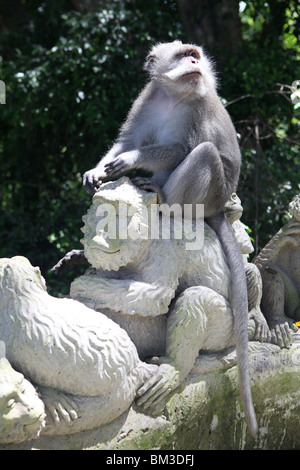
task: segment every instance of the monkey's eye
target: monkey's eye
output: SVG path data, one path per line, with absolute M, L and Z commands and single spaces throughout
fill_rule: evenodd
M 198 60 L 200 59 L 200 56 L 198 52 L 194 50 L 190 50 L 177 54 L 178 59 L 179 58 L 188 57 L 192 57 Z

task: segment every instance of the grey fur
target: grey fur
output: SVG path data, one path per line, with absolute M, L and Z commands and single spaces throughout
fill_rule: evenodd
M 235 328 L 241 390 L 246 418 L 250 432 L 254 435 L 257 431 L 257 424 L 251 394 L 248 358 L 248 342 L 247 323 L 248 319 L 246 278 L 244 265 L 241 253 L 231 226 L 224 215 L 223 210 L 225 204 L 237 188 L 241 162 L 241 156 L 235 130 L 229 115 L 222 104 L 217 94 L 215 77 L 211 63 L 200 47 L 188 44 L 184 45 L 177 41 L 173 43 L 159 44 L 152 49 L 146 61 L 145 68 L 150 74 L 151 80 L 140 94 L 134 103 L 114 145 L 95 168 L 84 174 L 84 186 L 90 194 L 94 194 L 101 182 L 117 177 L 134 169 L 144 169 L 153 172 L 152 180 L 141 178 L 135 179 L 136 184 L 146 189 L 157 190 L 159 197 L 159 202 L 187 204 L 204 204 L 205 218 L 220 238 L 232 273 L 232 306 L 235 317 Z

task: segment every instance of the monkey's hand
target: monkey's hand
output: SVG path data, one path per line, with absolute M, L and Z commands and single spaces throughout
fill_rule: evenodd
M 92 197 L 99 188 L 102 183 L 102 182 L 106 175 L 103 173 L 103 169 L 101 167 L 97 167 L 95 168 L 90 170 L 84 173 L 83 178 L 83 185 L 86 190 Z
M 138 158 L 137 151 L 129 151 L 120 154 L 111 161 L 104 165 L 106 173 L 108 177 L 116 177 L 127 172 L 136 168 L 137 160 Z
M 156 374 L 149 379 L 137 392 L 136 404 L 142 408 L 147 409 L 151 407 L 154 407 L 169 395 L 180 383 L 179 372 L 172 363 L 165 363 L 165 362 L 160 365 Z

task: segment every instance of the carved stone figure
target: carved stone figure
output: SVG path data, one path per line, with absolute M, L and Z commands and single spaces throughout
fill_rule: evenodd
M 0 360 L 0 443 L 18 443 L 38 437 L 45 424 L 45 411 L 43 403 L 32 384 L 20 373 L 15 371 L 4 356 Z
M 248 263 L 248 255 L 254 251 L 254 248 L 245 227 L 240 219 L 242 215 L 243 211 L 240 198 L 238 197 L 236 193 L 232 193 L 230 200 L 225 204 L 225 213 L 234 230 L 236 237 L 242 253 L 245 264 L 246 278 L 247 282 L 248 302 L 249 319 L 248 324 L 248 335 L 250 340 L 255 340 L 263 342 L 267 342 L 271 341 L 271 333 L 265 318 L 261 310 L 260 306 L 262 295 L 262 281 L 259 269 L 252 263 Z
M 162 223 L 165 213 L 159 219 L 159 237 L 150 237 L 152 220 L 147 209 L 156 202 L 156 195 L 138 189 L 125 177 L 117 181 L 103 184 L 93 198 L 93 203 L 84 219 L 83 233 L 84 257 L 93 266 L 71 284 L 70 298 L 56 298 L 49 296 L 39 270 L 22 257 L 0 259 L 0 346 L 5 343 L 6 358 L 0 359 L 0 444 L 23 442 L 34 438 L 47 448 L 46 438 L 66 434 L 75 436 L 83 430 L 104 429 L 106 424 L 112 428 L 117 443 L 132 424 L 143 430 L 149 425 L 154 434 L 157 426 L 171 428 L 177 420 L 176 403 L 200 403 L 203 415 L 206 395 L 212 394 L 202 386 L 208 384 L 223 394 L 226 381 L 236 382 L 236 360 L 233 332 L 233 317 L 230 302 L 230 274 L 221 245 L 213 230 L 204 224 L 204 246 L 199 250 L 187 249 L 194 226 L 177 238 L 174 219 L 170 218 L 170 234 Z M 268 344 L 268 329 L 259 309 L 259 301 L 261 292 L 259 270 L 245 259 L 248 285 L 251 338 L 261 340 L 249 344 L 251 368 L 261 373 L 281 369 L 277 380 L 280 384 L 284 364 L 296 371 L 299 365 L 299 340 L 283 358 L 278 354 L 279 346 Z M 241 207 L 237 197 L 233 195 L 226 213 L 234 228 L 244 255 L 251 249 L 251 243 L 240 221 Z M 267 376 L 257 374 L 254 379 L 264 384 Z M 117 230 L 112 234 L 108 229 L 110 219 Z M 231 372 L 219 381 L 219 370 Z M 197 392 L 187 396 L 185 390 L 193 390 L 195 385 Z M 121 232 L 126 224 L 128 237 Z M 82 447 L 80 436 L 76 447 Z M 226 390 L 228 400 L 232 393 Z M 137 406 L 131 407 L 135 398 Z M 105 447 L 107 438 L 102 438 Z
M 261 251 L 254 261 L 255 265 L 259 268 L 262 277 L 263 285 L 263 293 L 261 307 L 271 330 L 273 342 L 281 347 L 290 347 L 292 340 L 292 331 L 297 331 L 297 327 L 294 322 L 300 320 L 300 193 L 290 203 L 289 210 L 292 217 L 290 221 L 278 231 L 278 232 Z
M 80 300 L 95 310 L 103 312 L 125 329 L 136 346 L 141 359 L 151 356 L 160 356 L 158 372 L 139 390 L 140 399 L 136 402 L 146 408 L 164 398 L 185 379 L 191 370 L 200 351 L 223 350 L 234 345 L 233 330 L 233 317 L 230 305 L 230 274 L 221 245 L 211 228 L 205 224 L 204 229 L 205 242 L 201 250 L 186 250 L 187 239 L 183 236 L 179 241 L 172 236 L 167 239 L 150 239 L 146 237 L 136 240 L 142 232 L 147 232 L 147 221 L 142 209 L 156 203 L 156 195 L 142 191 L 133 185 L 128 178 L 124 177 L 116 182 L 110 182 L 103 185 L 93 198 L 93 203 L 84 219 L 85 225 L 83 229 L 84 237 L 82 241 L 86 258 L 94 268 L 73 282 L 70 291 L 71 297 Z M 130 222 L 132 239 L 109 238 L 105 232 L 101 207 L 105 205 L 115 205 L 117 214 L 119 202 L 129 204 L 131 216 Z M 105 225 L 110 219 L 106 216 Z M 174 221 L 170 219 L 172 229 Z
M 135 347 L 125 331 L 104 315 L 90 309 L 83 304 L 71 299 L 54 298 L 47 293 L 44 280 L 41 275 L 39 268 L 33 268 L 27 259 L 19 256 L 10 259 L 0 259 L 0 340 L 5 343 L 7 359 L 15 369 L 37 386 L 46 411 L 46 427 L 41 432 L 48 434 L 59 434 L 72 433 L 99 426 L 113 420 L 129 408 L 138 390 L 156 370 L 157 366 L 143 363 L 139 358 Z M 5 428 L 0 428 L 0 441 L 12 440 Z M 6 400 L 6 394 L 1 384 L 0 390 Z M 5 416 L 6 412 L 1 405 L 2 420 Z M 41 410 L 40 403 L 36 409 Z M 1 381 L 5 381 L 5 374 Z

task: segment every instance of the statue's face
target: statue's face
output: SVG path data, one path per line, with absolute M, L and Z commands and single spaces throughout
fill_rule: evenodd
M 124 179 L 123 183 L 119 188 L 116 182 L 107 183 L 94 195 L 92 204 L 87 213 L 83 218 L 85 224 L 82 230 L 84 234 L 83 244 L 86 258 L 93 267 L 106 270 L 117 270 L 121 267 L 136 259 L 141 248 L 141 240 L 146 239 L 145 233 L 148 233 L 148 216 L 147 205 L 144 205 L 144 201 L 139 194 L 138 189 Z M 147 193 L 144 197 L 149 204 L 150 197 Z
M 13 370 L 5 359 L 1 359 L 0 372 L 0 443 L 18 443 L 30 439 L 38 437 L 44 423 L 45 412 L 43 403 L 39 398 L 35 389 L 21 374 Z
M 241 218 L 243 211 L 243 207 L 242 207 L 240 198 L 238 197 L 236 193 L 233 193 L 230 198 L 228 202 L 226 203 L 224 208 L 226 216 L 231 224 L 237 220 Z
M 119 251 L 121 246 L 121 241 L 119 236 L 120 218 L 121 216 L 118 205 L 114 202 L 106 200 L 103 198 L 98 198 L 97 208 L 95 214 L 95 230 L 91 240 L 90 241 L 90 248 L 103 251 L 106 253 L 115 253 Z

